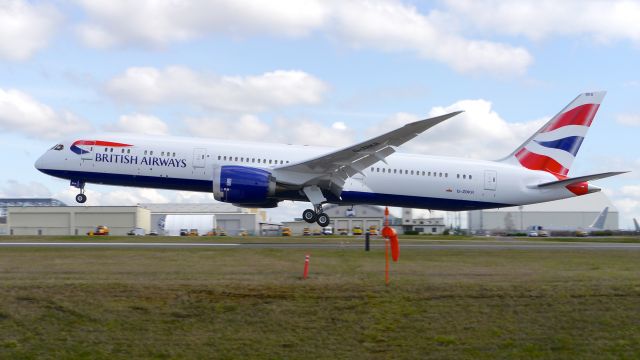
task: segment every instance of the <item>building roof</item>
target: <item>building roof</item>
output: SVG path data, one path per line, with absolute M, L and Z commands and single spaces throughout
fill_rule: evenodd
M 149 203 L 145 204 L 140 204 L 140 206 L 149 209 L 153 213 L 160 213 L 164 214 L 171 213 L 253 213 L 250 209 L 241 208 L 227 203 Z
M 601 212 L 605 207 L 609 207 L 609 212 L 617 212 L 617 210 L 611 201 L 603 191 L 591 194 L 553 201 L 542 203 L 527 205 L 522 206 L 522 211 L 527 212 Z M 507 212 L 520 211 L 520 207 L 517 206 L 511 207 L 495 209 L 483 210 L 485 212 Z
M 59 200 L 52 198 L 0 198 L 0 206 L 5 208 L 10 206 L 14 207 L 27 206 L 66 206 L 66 204 Z

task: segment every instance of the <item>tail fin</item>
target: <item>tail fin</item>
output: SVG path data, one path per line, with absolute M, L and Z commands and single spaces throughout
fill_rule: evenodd
M 634 221 L 635 229 L 637 232 L 640 232 L 640 225 L 638 223 L 637 219 L 635 218 L 632 220 Z
M 567 176 L 573 161 L 603 99 L 607 92 L 590 92 L 581 94 L 549 121 L 510 155 L 501 161 L 525 167 L 529 169 L 549 172 L 559 178 Z
M 603 210 L 594 221 L 590 226 L 590 228 L 598 229 L 600 230 L 604 229 L 605 222 L 608 214 L 609 207 L 605 207 Z

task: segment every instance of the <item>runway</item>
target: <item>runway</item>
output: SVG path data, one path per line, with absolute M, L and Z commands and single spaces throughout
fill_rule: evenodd
M 0 248 L 33 247 L 58 248 L 168 248 L 177 249 L 200 248 L 273 249 L 363 249 L 365 244 L 352 242 L 338 243 L 321 243 L 307 242 L 285 243 L 278 242 L 242 243 L 156 242 L 0 242 Z M 524 241 L 444 241 L 427 241 L 419 243 L 414 242 L 401 244 L 402 249 L 449 250 L 526 250 L 530 251 L 541 250 L 547 251 L 552 250 L 617 250 L 640 251 L 640 243 L 608 243 L 586 242 L 546 242 Z M 373 241 L 370 248 L 383 248 L 384 244 L 380 241 Z

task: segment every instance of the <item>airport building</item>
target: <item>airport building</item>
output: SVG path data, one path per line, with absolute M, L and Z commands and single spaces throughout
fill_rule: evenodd
M 137 206 L 33 206 L 28 207 L 8 207 L 8 226 L 10 235 L 84 235 L 91 231 L 95 231 L 97 226 L 104 225 L 108 227 L 111 235 L 125 235 L 134 228 L 141 228 L 148 232 L 150 228 L 150 210 Z
M 165 235 L 165 226 L 168 216 L 174 216 L 187 217 L 191 215 L 212 215 L 215 219 L 215 227 L 219 230 L 223 230 L 229 235 L 237 235 L 241 232 L 244 231 L 251 235 L 259 234 L 259 223 L 266 221 L 266 212 L 261 209 L 250 209 L 237 207 L 233 205 L 225 203 L 193 203 L 189 204 L 173 203 L 165 203 L 161 204 L 140 204 L 140 206 L 150 211 L 151 220 L 151 230 L 156 232 L 160 235 Z
M 48 198 L 0 198 L 0 235 L 4 235 L 9 234 L 8 221 L 8 207 L 26 207 L 39 206 L 43 207 L 58 206 L 66 206 L 64 203 L 56 199 Z
M 589 227 L 605 207 L 610 207 L 604 228 L 608 230 L 619 230 L 619 215 L 617 209 L 603 192 L 598 192 L 592 194 L 560 200 L 543 203 L 495 209 L 471 211 L 468 212 L 468 228 L 473 233 L 481 233 L 485 232 L 494 233 L 523 232 L 534 226 L 541 226 L 545 229 L 561 231 L 572 231 Z
M 331 221 L 330 225 L 333 229 L 335 234 L 339 234 L 339 230 L 343 230 L 351 234 L 354 228 L 358 227 L 364 230 L 368 229 L 374 225 L 379 231 L 382 227 L 384 222 L 384 208 L 379 206 L 367 205 L 344 206 L 334 205 L 326 205 L 323 210 L 330 217 Z M 289 222 L 283 222 L 283 226 L 290 228 L 293 235 L 302 235 L 304 228 L 308 228 L 312 232 L 318 232 L 322 229 L 315 223 L 307 223 L 301 219 L 297 219 Z
M 246 209 L 223 203 L 189 204 L 142 204 L 135 206 L 67 206 L 63 203 L 55 199 L 0 199 L 0 214 L 0 235 L 83 235 L 95 230 L 98 225 L 108 226 L 111 235 L 125 235 L 134 228 L 142 228 L 145 234 L 155 230 L 161 236 L 164 232 L 164 226 L 167 216 L 194 217 L 205 215 L 211 215 L 215 219 L 212 226 L 224 230 L 229 235 L 236 235 L 244 230 L 251 235 L 259 233 L 259 223 L 264 221 L 266 214 L 262 209 Z

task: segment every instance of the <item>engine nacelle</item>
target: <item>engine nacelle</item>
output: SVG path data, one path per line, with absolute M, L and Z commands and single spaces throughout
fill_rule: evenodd
M 268 198 L 275 194 L 276 182 L 274 178 L 269 171 L 262 169 L 240 166 L 222 166 L 214 169 L 213 186 L 213 194 L 215 199 L 219 201 L 237 204 L 243 206 L 272 203 L 274 200 Z

